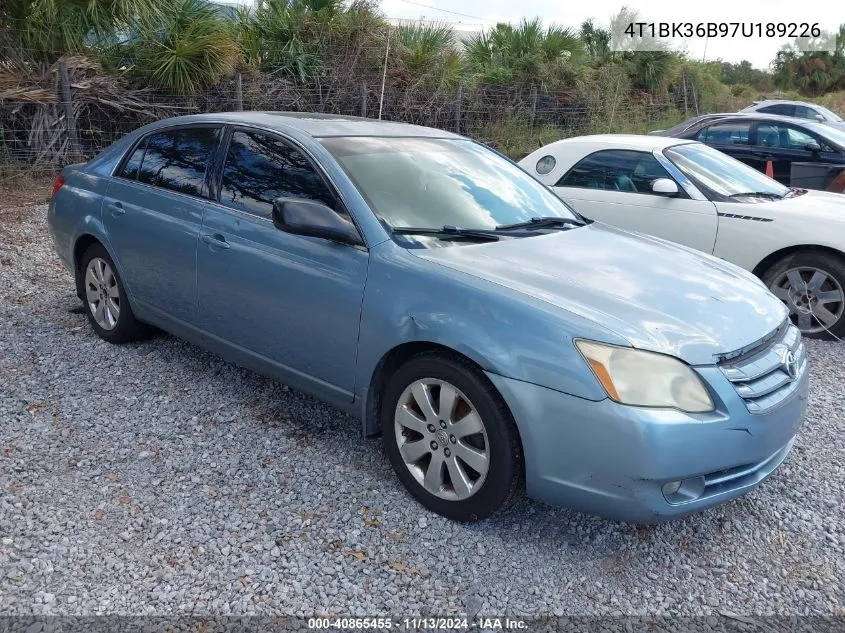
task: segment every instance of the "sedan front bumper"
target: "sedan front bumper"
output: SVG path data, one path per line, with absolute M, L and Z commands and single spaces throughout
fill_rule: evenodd
M 494 374 L 487 374 L 509 405 L 520 432 L 525 459 L 527 493 L 531 498 L 623 521 L 649 523 L 678 517 L 730 500 L 754 488 L 778 467 L 789 453 L 805 414 L 810 372 L 804 371 L 790 397 L 768 413 L 752 414 L 719 367 L 695 368 L 712 390 L 717 409 L 708 414 L 688 414 L 677 410 L 624 406 L 607 399 L 595 402 Z M 664 484 L 685 481 L 677 495 L 664 495 Z

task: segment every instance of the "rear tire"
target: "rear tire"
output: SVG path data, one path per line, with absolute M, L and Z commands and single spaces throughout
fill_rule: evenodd
M 388 382 L 381 401 L 380 417 L 385 451 L 399 479 L 414 498 L 428 509 L 450 519 L 461 521 L 483 520 L 512 504 L 522 494 L 524 475 L 522 448 L 510 411 L 501 396 L 484 374 L 468 361 L 456 355 L 427 352 L 414 357 L 398 369 Z
M 784 302 L 790 311 L 790 318 L 801 330 L 804 336 L 816 338 L 845 338 L 845 259 L 829 253 L 808 250 L 794 253 L 776 262 L 763 276 L 763 280 L 770 290 Z
M 77 272 L 78 278 L 77 283 L 89 322 L 97 335 L 108 343 L 121 344 L 137 340 L 147 335 L 147 328 L 136 319 L 132 310 L 123 284 L 112 259 L 102 244 L 96 243 L 88 247 L 82 258 Z

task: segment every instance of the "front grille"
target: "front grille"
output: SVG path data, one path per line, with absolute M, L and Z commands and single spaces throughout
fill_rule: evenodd
M 764 413 L 776 407 L 793 393 L 797 388 L 801 378 L 807 370 L 807 359 L 804 345 L 801 339 L 800 331 L 794 326 L 790 324 L 778 329 L 774 337 L 766 337 L 761 344 L 749 350 L 743 350 L 741 354 L 721 361 L 720 366 L 728 379 L 745 402 L 750 413 Z M 795 372 L 793 377 L 788 371 L 787 353 L 793 354 Z

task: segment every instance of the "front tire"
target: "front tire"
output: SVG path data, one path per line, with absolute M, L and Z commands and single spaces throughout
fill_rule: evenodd
M 830 253 L 814 251 L 800 251 L 784 258 L 772 266 L 763 276 L 763 280 L 770 290 L 784 302 L 789 310 L 790 318 L 799 328 L 804 336 L 819 338 L 845 338 L 845 260 Z
M 396 371 L 389 381 L 382 398 L 380 416 L 385 451 L 399 479 L 415 499 L 428 509 L 448 518 L 460 521 L 475 521 L 484 519 L 514 502 L 521 495 L 523 487 L 523 457 L 518 433 L 507 405 L 483 373 L 462 357 L 436 353 L 425 353 L 414 357 Z
M 115 344 L 121 344 L 142 338 L 146 331 L 145 327 L 135 319 L 125 289 L 112 259 L 104 247 L 100 243 L 91 245 L 85 252 L 81 260 L 78 272 L 82 299 L 89 322 L 97 335 L 105 341 Z

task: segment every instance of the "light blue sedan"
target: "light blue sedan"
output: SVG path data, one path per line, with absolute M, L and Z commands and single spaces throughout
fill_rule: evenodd
M 108 343 L 127 343 L 153 325 L 316 396 L 359 418 L 365 435 L 383 435 L 385 451 L 400 481 L 425 508 L 457 520 L 482 520 L 526 492 L 534 498 L 628 521 L 654 521 L 700 510 L 743 494 L 769 476 L 788 455 L 805 412 L 809 371 L 800 334 L 788 321 L 786 307 L 752 275 L 728 263 L 664 241 L 585 221 L 540 183 L 494 151 L 451 133 L 411 125 L 332 116 L 267 113 L 229 113 L 176 118 L 148 125 L 122 139 L 87 164 L 67 167 L 57 182 L 49 209 L 49 225 L 58 254 L 73 274 L 93 330 Z

